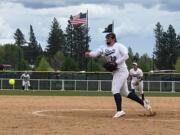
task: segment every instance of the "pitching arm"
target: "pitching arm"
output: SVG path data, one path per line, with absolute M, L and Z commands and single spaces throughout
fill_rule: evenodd
M 93 58 L 101 55 L 103 51 L 102 50 L 100 47 L 99 49 L 95 50 L 97 51 L 85 52 L 85 57 L 93 57 Z
M 119 51 L 121 55 L 122 56 L 118 59 L 116 61 L 117 64 L 120 64 L 124 62 L 129 58 L 128 54 L 128 50 L 124 47 L 122 45 L 119 49 Z

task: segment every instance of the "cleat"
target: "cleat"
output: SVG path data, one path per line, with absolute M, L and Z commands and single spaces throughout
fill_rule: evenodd
M 123 111 L 117 111 L 115 115 L 114 114 L 113 118 L 119 118 L 125 115 L 125 112 Z
M 151 117 L 156 116 L 156 112 L 152 112 L 154 111 L 150 112 L 151 113 L 147 115 L 147 117 Z
M 146 99 L 142 102 L 144 102 L 144 108 L 148 111 L 150 115 L 153 114 L 152 107 L 151 108 L 150 101 Z

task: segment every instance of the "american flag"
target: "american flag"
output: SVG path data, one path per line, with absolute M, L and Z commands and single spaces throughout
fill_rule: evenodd
M 73 25 L 86 24 L 87 22 L 87 13 L 81 13 L 75 16 L 71 16 L 69 22 L 70 23 Z

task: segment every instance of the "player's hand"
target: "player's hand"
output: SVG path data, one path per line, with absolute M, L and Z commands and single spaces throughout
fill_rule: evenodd
M 134 83 L 134 86 L 140 85 L 139 84 L 138 80 L 137 82 Z
M 90 52 L 85 52 L 85 57 L 88 58 L 90 57 Z

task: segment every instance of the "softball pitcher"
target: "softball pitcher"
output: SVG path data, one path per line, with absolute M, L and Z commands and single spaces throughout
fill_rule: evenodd
M 129 75 L 129 73 L 125 62 L 128 58 L 128 50 L 123 44 L 119 43 L 117 43 L 116 36 L 114 33 L 110 33 L 106 35 L 106 45 L 96 50 L 98 51 L 86 52 L 85 55 L 87 57 L 94 57 L 101 56 L 105 57 L 106 61 L 111 64 L 106 64 L 108 68 L 107 69 L 110 67 L 110 70 L 108 71 L 112 71 L 113 77 L 111 90 L 114 97 L 115 102 L 117 111 L 114 116 L 114 118 L 118 118 L 124 116 L 125 114 L 125 113 L 122 109 L 122 99 L 121 95 L 122 95 L 133 100 L 137 102 L 144 107 L 147 111 L 151 113 L 151 107 L 149 103 L 150 102 L 146 102 L 141 99 L 133 92 L 129 92 L 127 83 L 127 79 Z M 114 69 L 114 71 L 111 70 Z

